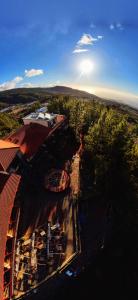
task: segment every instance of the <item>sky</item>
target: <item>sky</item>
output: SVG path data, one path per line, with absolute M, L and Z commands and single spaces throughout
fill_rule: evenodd
M 45 0 L 0 0 L 0 91 L 17 87 L 41 87 L 57 85 L 64 85 L 90 92 L 105 98 L 115 99 L 131 105 L 138 108 L 138 4 L 138 0 L 118 0 L 114 1 L 110 0 L 83 0 L 53 0 L 49 1 Z

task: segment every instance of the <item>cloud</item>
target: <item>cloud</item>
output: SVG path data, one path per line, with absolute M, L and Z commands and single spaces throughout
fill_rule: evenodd
M 24 88 L 33 88 L 38 87 L 42 88 L 47 87 L 51 87 L 59 85 L 67 85 L 65 84 L 59 80 L 55 80 L 57 81 L 49 82 L 44 82 L 37 84 L 39 83 L 24 82 L 23 84 L 19 85 Z
M 88 52 L 90 50 L 81 48 L 77 48 L 75 49 L 74 49 L 72 53 L 79 53 Z
M 86 45 L 91 45 L 98 40 L 97 39 L 97 38 L 92 37 L 90 34 L 83 34 L 79 41 L 78 40 L 77 45 L 81 46 Z
M 44 74 L 44 71 L 41 69 L 32 69 L 28 70 L 25 70 L 25 77 L 30 77 L 28 78 L 32 77 L 37 76 Z
M 0 84 L 0 91 L 2 91 L 16 88 L 20 85 L 17 85 L 27 77 L 28 78 L 40 75 L 41 75 L 45 72 L 41 69 L 31 69 L 29 70 L 25 70 L 25 75 L 23 77 L 19 76 L 14 77 L 12 80 L 6 81 Z M 30 83 L 23 83 L 25 84 L 20 84 L 21 87 L 25 86 L 30 87 L 34 86 Z
M 23 80 L 23 77 L 18 76 L 13 79 L 9 81 L 3 82 L 5 83 L 0 84 L 0 91 L 2 91 L 16 88 L 17 84 Z
M 16 83 L 18 83 L 22 81 L 23 79 L 23 77 L 18 76 L 16 77 L 12 80 Z
M 117 29 L 122 30 L 124 29 L 121 23 L 117 23 L 116 26 Z
M 0 91 L 2 91 L 12 89 L 16 87 L 16 83 L 13 81 L 9 81 L 5 82 L 1 84 L 0 85 Z
M 111 30 L 115 30 L 115 29 L 119 30 L 123 30 L 124 28 L 122 24 L 118 22 L 119 23 L 112 24 L 111 23 L 109 27 L 110 29 Z
M 96 26 L 94 23 L 91 23 L 90 26 L 90 28 L 94 29 Z
M 115 28 L 114 24 L 110 24 L 109 28 L 111 29 L 109 30 L 114 30 Z
M 72 53 L 81 53 L 90 51 L 86 48 L 83 48 L 83 46 L 90 46 L 94 44 L 96 42 L 101 39 L 103 39 L 103 37 L 104 36 L 100 35 L 96 37 L 92 37 L 92 35 L 90 34 L 83 34 L 79 41 L 77 43 L 75 48 Z
M 20 86 L 24 88 L 31 88 L 39 86 L 33 83 L 27 82 L 24 83 L 20 85 Z
M 98 35 L 97 38 L 99 39 L 103 39 L 103 36 L 102 35 Z

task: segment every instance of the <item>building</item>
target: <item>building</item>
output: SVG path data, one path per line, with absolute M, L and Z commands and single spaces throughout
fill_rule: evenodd
M 21 241 L 19 246 L 17 238 L 21 207 L 19 196 L 24 175 L 20 172 L 20 168 L 17 167 L 22 161 L 26 160 L 26 165 L 22 165 L 22 167 L 26 167 L 27 163 L 29 164 L 30 160 L 36 155 L 39 149 L 48 138 L 61 128 L 67 127 L 67 120 L 65 116 L 61 115 L 57 115 L 38 112 L 33 115 L 37 116 L 33 118 L 32 114 L 27 117 L 28 123 L 24 125 L 15 132 L 11 134 L 3 140 L 0 140 L 0 300 L 9 300 L 18 298 L 18 292 L 16 297 L 15 294 L 15 290 L 22 290 L 22 287 L 19 288 L 20 283 L 20 279 L 15 283 L 16 272 L 19 273 L 19 257 L 20 251 L 26 251 L 27 245 Z M 30 241 L 31 249 L 34 247 L 35 234 L 43 243 L 46 238 L 40 231 L 33 234 L 32 238 Z M 35 248 L 34 251 L 31 250 L 31 258 L 30 265 L 33 270 L 35 270 Z M 32 280 L 32 285 L 35 281 L 35 272 Z M 24 261 L 20 261 L 20 265 L 24 265 Z M 24 272 L 24 278 L 27 276 Z M 38 249 L 39 247 L 39 241 L 38 243 Z M 23 287 L 24 291 L 25 287 Z
M 46 140 L 48 138 L 58 129 L 67 125 L 67 119 L 65 116 L 61 115 L 55 115 L 45 114 L 47 117 L 48 116 L 50 115 L 49 120 L 51 121 L 47 121 L 47 118 L 39 119 L 34 117 L 33 119 L 32 115 L 34 115 L 32 114 L 23 119 L 27 121 L 24 121 L 24 125 L 15 132 L 10 134 L 9 136 L 5 138 L 5 141 L 10 142 L 19 146 L 21 153 L 26 157 L 24 158 L 31 159 L 35 155 L 41 146 Z M 35 116 L 36 115 L 44 115 L 44 114 L 40 113 L 34 113 Z
M 37 112 L 32 113 L 23 118 L 24 125 L 27 125 L 33 123 L 42 125 L 46 127 L 53 127 L 55 125 L 56 121 L 56 116 L 58 115 L 54 114 L 51 114 L 43 111 L 46 109 L 43 108 L 38 110 L 37 111 Z
M 25 158 L 29 159 L 35 155 L 39 148 L 47 138 L 50 132 L 51 131 L 49 127 L 46 127 L 36 123 L 31 123 L 27 125 L 24 125 L 15 132 L 6 137 L 6 141 L 14 143 L 19 145 L 20 152 L 25 156 Z

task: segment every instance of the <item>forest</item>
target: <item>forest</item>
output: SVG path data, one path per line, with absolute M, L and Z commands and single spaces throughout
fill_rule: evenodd
M 125 204 L 125 214 L 130 220 L 130 222 L 137 221 L 133 214 L 136 213 L 138 184 L 137 180 L 138 164 L 138 120 L 133 121 L 129 119 L 129 114 L 123 113 L 116 109 L 100 104 L 96 101 L 82 101 L 65 96 L 67 97 L 61 97 L 50 102 L 48 107 L 49 111 L 64 114 L 69 118 L 69 125 L 73 130 L 77 140 L 81 131 L 84 135 L 85 146 L 82 161 L 83 178 L 84 178 L 82 187 L 83 193 L 83 199 L 89 197 L 89 193 L 90 187 L 96 196 L 100 196 L 106 201 L 112 199 L 112 204 L 116 203 L 119 207 L 121 212 L 124 208 Z M 131 216 L 131 210 L 134 211 Z M 85 178 L 87 178 L 87 184 Z
M 49 111 L 64 114 L 68 117 L 70 126 L 74 133 L 76 140 L 79 141 L 80 133 L 84 138 L 84 149 L 81 162 L 81 188 L 80 201 L 90 204 L 96 201 L 101 205 L 107 205 L 109 208 L 109 216 L 112 221 L 112 237 L 110 255 L 119 247 L 123 253 L 122 261 L 126 261 L 123 270 L 123 275 L 125 271 L 127 277 L 126 282 L 128 282 L 132 289 L 137 287 L 137 273 L 136 266 L 138 247 L 138 121 L 137 117 L 130 117 L 129 112 L 123 111 L 116 107 L 105 105 L 94 100 L 82 101 L 67 96 L 61 97 L 49 102 Z M 112 258 L 111 265 L 114 261 Z M 110 280 L 110 274 L 108 279 Z

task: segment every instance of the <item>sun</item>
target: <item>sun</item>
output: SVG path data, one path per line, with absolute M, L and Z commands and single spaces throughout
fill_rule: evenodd
M 82 60 L 79 65 L 79 68 L 81 72 L 81 75 L 85 75 L 90 74 L 93 70 L 94 69 L 94 65 L 92 61 L 88 59 L 84 59 L 86 60 Z

